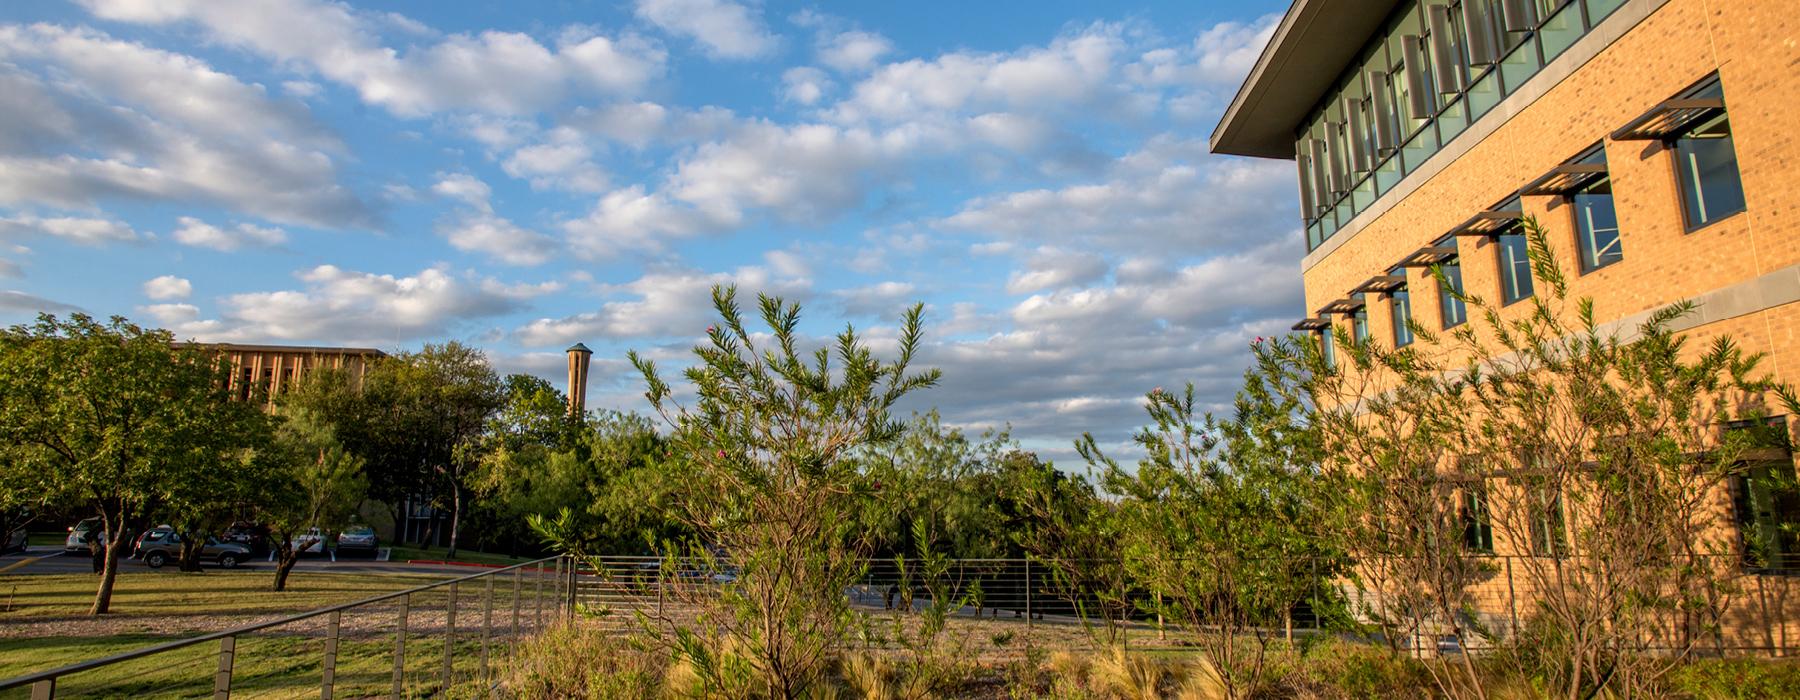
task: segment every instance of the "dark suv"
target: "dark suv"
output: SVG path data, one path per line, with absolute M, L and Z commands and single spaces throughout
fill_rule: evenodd
M 184 539 L 181 534 L 168 527 L 159 527 L 147 531 L 138 539 L 134 556 L 139 557 L 151 568 L 160 568 L 169 562 L 179 559 Z M 209 536 L 201 547 L 200 560 L 216 562 L 221 568 L 232 569 L 250 558 L 250 548 L 242 544 L 220 541 Z

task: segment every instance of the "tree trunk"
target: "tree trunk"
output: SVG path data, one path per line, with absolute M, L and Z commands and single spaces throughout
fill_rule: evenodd
M 126 545 L 127 533 L 123 527 L 119 527 L 117 533 L 108 533 L 108 541 L 104 547 L 104 559 L 100 584 L 89 614 L 97 616 L 108 613 L 118 570 L 120 555 Z
M 197 573 L 201 572 L 200 557 L 204 542 L 204 535 L 182 534 L 182 544 L 179 561 L 179 570 L 184 572 Z
M 277 556 L 277 567 L 273 583 L 273 590 L 278 592 L 285 591 L 289 575 L 299 557 L 299 551 L 290 544 L 279 548 Z
M 461 509 L 462 508 L 460 489 L 456 484 L 452 484 L 453 502 L 448 547 L 445 559 L 452 559 L 456 556 L 459 532 Z

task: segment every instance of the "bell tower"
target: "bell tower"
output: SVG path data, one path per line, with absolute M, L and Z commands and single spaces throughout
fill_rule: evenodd
M 583 344 L 577 343 L 566 350 L 568 361 L 568 410 L 571 415 L 579 416 L 585 413 L 585 397 L 592 351 Z

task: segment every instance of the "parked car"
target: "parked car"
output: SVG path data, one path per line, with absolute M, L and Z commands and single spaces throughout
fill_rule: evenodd
M 269 550 L 268 529 L 260 524 L 247 521 L 235 521 L 220 536 L 221 540 L 245 545 L 251 549 L 253 555 L 266 555 Z
M 89 549 L 86 539 L 89 530 L 100 530 L 98 535 L 100 543 L 103 547 L 106 543 L 106 536 L 103 530 L 100 517 L 91 517 L 82 520 L 67 529 L 69 534 L 65 542 L 64 552 L 68 554 L 87 554 Z
M 325 552 L 325 534 L 318 528 L 311 528 L 291 539 L 290 545 L 301 554 L 319 554 Z
M 374 556 L 378 548 L 378 539 L 374 530 L 367 526 L 351 526 L 337 536 L 337 549 L 340 556 L 346 556 L 354 554 Z
M 15 552 L 25 552 L 27 547 L 27 531 L 22 527 L 6 533 L 4 537 L 0 537 L 0 555 Z
M 146 532 L 138 541 L 135 556 L 140 557 L 150 568 L 159 568 L 179 558 L 184 540 L 183 536 L 171 528 L 159 527 Z M 250 558 L 250 549 L 242 544 L 222 541 L 209 536 L 201 546 L 200 561 L 216 562 L 221 568 L 232 569 Z

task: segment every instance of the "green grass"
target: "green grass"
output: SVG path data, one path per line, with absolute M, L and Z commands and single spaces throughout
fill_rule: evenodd
M 434 549 L 424 549 L 412 546 L 391 546 L 390 561 L 424 560 L 492 564 L 507 566 L 532 561 L 530 557 L 514 557 L 509 555 L 462 550 L 458 550 L 456 557 L 445 557 L 446 550 L 442 548 Z
M 98 618 L 85 615 L 97 581 L 92 575 L 0 576 L 0 679 L 108 656 L 156 644 L 413 587 L 442 578 L 398 575 L 295 572 L 285 593 L 270 592 L 271 573 L 243 571 L 190 574 L 151 572 L 121 574 L 116 585 L 112 614 Z M 239 638 L 235 652 L 233 697 L 318 696 L 324 648 L 323 618 Z M 68 676 L 58 682 L 58 697 L 191 697 L 209 694 L 219 655 L 216 641 Z M 338 697 L 386 696 L 392 685 L 395 601 L 344 613 L 338 665 Z M 405 685 L 407 697 L 439 697 L 445 641 L 442 627 L 446 588 L 415 594 L 406 657 Z M 478 697 L 479 637 L 474 631 L 481 620 L 484 586 L 465 584 L 459 596 L 455 697 Z M 494 622 L 498 631 L 507 628 L 508 586 L 497 586 Z M 0 700 L 28 696 L 25 689 L 0 691 Z M 496 673 L 504 648 L 497 630 L 494 651 Z
M 127 622 L 137 618 L 168 618 L 174 616 L 247 615 L 295 613 L 429 583 L 440 577 L 374 574 L 341 574 L 305 571 L 291 573 L 286 592 L 272 592 L 273 572 L 256 571 L 183 573 L 171 571 L 120 573 L 115 583 L 109 620 Z M 82 617 L 87 612 L 95 595 L 98 578 L 92 574 L 0 575 L 0 624 L 38 618 Z

